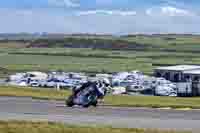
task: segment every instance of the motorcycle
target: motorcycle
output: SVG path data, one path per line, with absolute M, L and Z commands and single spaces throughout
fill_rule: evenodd
M 96 107 L 98 103 L 98 92 L 94 89 L 96 89 L 94 86 L 90 86 L 82 90 L 75 94 L 74 92 L 66 101 L 66 105 L 69 107 L 73 107 L 75 105 L 81 106 L 86 108 L 90 106 L 94 106 Z

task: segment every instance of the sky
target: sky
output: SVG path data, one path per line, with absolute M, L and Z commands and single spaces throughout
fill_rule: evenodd
M 61 33 L 85 33 L 108 34 L 128 34 L 145 33 L 149 34 L 156 33 L 180 33 L 184 34 L 189 33 L 200 33 L 200 0 L 0 0 L 0 33 L 17 33 L 26 32 L 33 33 L 38 32 Z

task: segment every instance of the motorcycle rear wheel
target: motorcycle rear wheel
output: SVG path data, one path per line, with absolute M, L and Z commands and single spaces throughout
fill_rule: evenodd
M 92 106 L 97 107 L 98 103 L 98 101 L 96 101 L 92 103 Z
M 81 106 L 85 107 L 83 108 L 89 108 L 87 107 L 92 106 L 96 107 L 98 102 L 97 101 L 97 97 L 95 96 L 89 95 L 91 96 L 87 96 L 87 98 L 89 102 L 86 104 Z
M 69 97 L 66 101 L 66 106 L 71 107 L 75 106 L 74 105 L 74 101 L 73 103 L 74 97 L 73 95 Z

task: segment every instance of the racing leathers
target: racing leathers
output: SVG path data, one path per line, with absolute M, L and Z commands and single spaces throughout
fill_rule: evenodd
M 81 87 L 77 87 L 73 88 L 73 93 L 75 97 L 80 91 L 81 91 L 90 87 L 93 87 L 94 90 L 97 94 L 99 99 L 103 99 L 107 92 L 108 85 L 107 87 L 103 82 L 99 81 L 92 82 L 88 81 L 88 82 L 83 84 Z

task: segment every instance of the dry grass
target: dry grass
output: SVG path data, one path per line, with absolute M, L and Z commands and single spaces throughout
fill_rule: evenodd
M 187 132 L 169 131 L 164 131 L 153 129 L 125 129 L 106 127 L 83 127 L 67 125 L 58 123 L 46 122 L 34 122 L 16 121 L 9 121 L 11 122 L 0 121 L 0 133 L 185 133 Z

